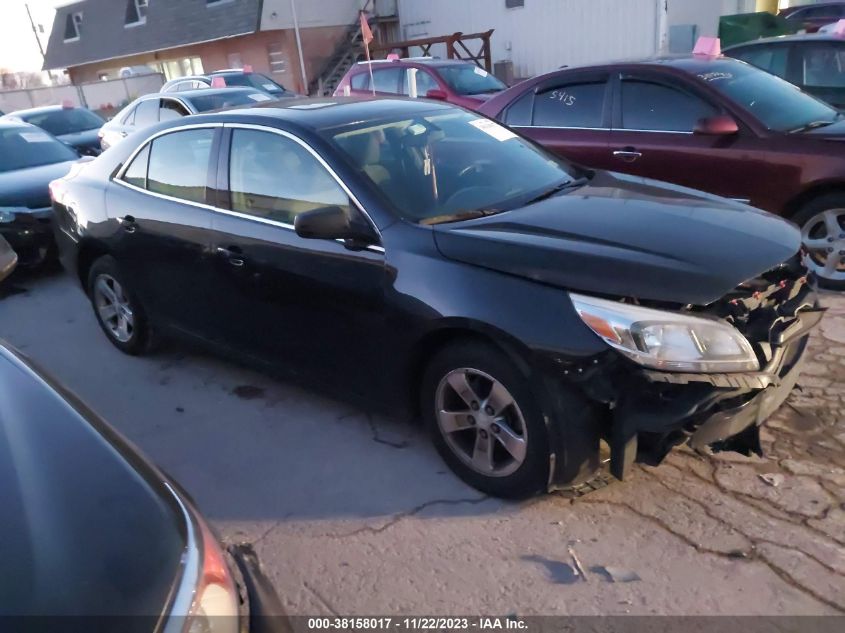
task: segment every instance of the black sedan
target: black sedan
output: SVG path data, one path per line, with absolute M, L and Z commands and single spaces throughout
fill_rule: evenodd
M 610 441 L 612 472 L 622 478 L 636 459 L 656 463 L 677 443 L 758 451 L 757 425 L 781 404 L 796 381 L 808 334 L 821 315 L 799 259 L 800 232 L 789 222 L 741 204 L 655 181 L 574 167 L 489 119 L 447 104 L 403 99 L 359 100 L 336 99 L 283 103 L 192 118 L 156 127 L 96 159 L 76 176 L 53 183 L 61 257 L 90 297 L 96 317 L 109 341 L 128 354 L 145 353 L 161 334 L 184 336 L 255 362 L 425 419 L 443 459 L 468 483 L 494 495 L 517 497 L 591 477 L 598 467 L 600 438 Z
M 0 342 L 0 500 L 3 510 L 0 533 L 3 545 L 3 573 L 0 577 L 0 616 L 10 631 L 49 630 L 45 617 L 74 616 L 59 628 L 66 630 L 180 631 L 194 630 L 237 633 L 262 614 L 282 613 L 276 596 L 264 588 L 264 579 L 251 553 L 226 552 L 187 496 L 121 436 L 68 391 L 18 353 Z
M 75 161 L 79 159 L 77 152 L 40 128 L 24 123 L 9 121 L 0 121 L 0 236 L 4 237 L 18 254 L 21 266 L 37 266 L 45 261 L 55 248 L 51 226 L 52 211 L 48 186 L 51 181 L 68 173 Z
M 56 105 L 15 111 L 4 116 L 2 120 L 8 120 L 29 123 L 45 130 L 61 141 L 74 148 L 82 155 L 96 156 L 101 152 L 98 132 L 106 121 L 95 113 L 83 107 L 61 106 Z

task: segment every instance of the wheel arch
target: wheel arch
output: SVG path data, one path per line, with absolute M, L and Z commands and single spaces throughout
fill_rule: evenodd
M 411 414 L 416 418 L 419 416 L 419 388 L 425 371 L 432 358 L 444 348 L 457 342 L 472 341 L 492 346 L 514 361 L 519 371 L 526 375 L 530 375 L 530 349 L 510 335 L 487 324 L 465 319 L 456 319 L 442 322 L 419 338 L 410 349 L 405 372 L 405 401 Z
M 783 216 L 788 219 L 792 219 L 804 206 L 813 200 L 822 196 L 835 193 L 845 194 L 845 181 L 839 180 L 829 180 L 813 183 L 790 200 L 785 206 Z
M 78 249 L 77 262 L 77 274 L 80 282 L 87 294 L 88 286 L 88 276 L 91 268 L 95 261 L 101 257 L 110 254 L 110 250 L 103 244 L 95 240 L 89 239 L 81 241 Z

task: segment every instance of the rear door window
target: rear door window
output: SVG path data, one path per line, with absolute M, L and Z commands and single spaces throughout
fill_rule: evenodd
M 786 76 L 787 70 L 788 46 L 752 46 L 736 52 L 731 52 L 730 55 L 782 78 Z
M 713 116 L 718 113 L 715 108 L 698 97 L 677 88 L 645 79 L 633 78 L 623 78 L 621 89 L 622 128 L 629 130 L 679 132 L 692 132 L 700 119 Z
M 382 69 L 374 70 L 373 75 L 373 84 L 376 91 L 384 93 L 398 94 L 400 74 L 404 72 L 402 68 L 390 68 L 388 69 Z
M 352 90 L 369 90 L 369 72 L 361 72 L 356 74 L 351 77 L 350 83 Z
M 600 81 L 564 84 L 538 93 L 534 96 L 533 111 L 533 126 L 538 127 L 586 128 L 600 128 L 603 124 L 603 111 L 608 81 Z
M 159 115 L 160 121 L 167 121 L 176 119 L 189 115 L 189 111 L 179 102 L 175 100 L 163 98 L 161 102 Z
M 798 52 L 801 71 L 801 84 L 810 87 L 845 87 L 845 48 L 833 42 L 820 42 L 816 43 L 804 43 L 798 46 Z
M 440 89 L 439 85 L 430 73 L 422 69 L 418 69 L 416 74 L 417 92 L 418 97 L 425 97 L 429 90 Z M 409 95 L 409 76 L 408 69 L 402 69 L 403 81 L 403 87 L 402 94 Z
M 122 179 L 129 184 L 133 185 L 140 188 L 146 188 L 147 184 L 147 172 L 150 148 L 150 144 L 147 144 L 135 157 L 124 173 Z
M 215 130 L 209 128 L 178 131 L 164 135 L 153 140 L 151 144 L 147 180 L 147 187 L 149 191 L 193 202 L 202 203 L 206 202 L 206 191 L 211 151 Z
M 148 99 L 140 103 L 136 109 L 133 124 L 138 127 L 146 127 L 154 124 L 159 121 L 159 99 Z

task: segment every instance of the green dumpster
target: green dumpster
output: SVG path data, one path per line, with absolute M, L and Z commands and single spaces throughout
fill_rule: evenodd
M 767 12 L 752 13 L 724 16 L 720 18 L 719 32 L 722 48 L 761 38 L 795 33 L 798 29 L 785 19 Z

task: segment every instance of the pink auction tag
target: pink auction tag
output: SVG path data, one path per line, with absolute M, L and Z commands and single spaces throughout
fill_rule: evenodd
M 717 57 L 721 55 L 721 48 L 720 39 L 717 37 L 713 37 L 702 36 L 698 40 L 693 51 L 694 55 L 713 57 Z
M 227 86 L 226 82 L 224 77 L 220 76 L 212 77 L 211 88 L 223 88 Z
M 251 73 L 253 72 L 253 68 L 251 64 L 247 64 L 243 66 L 243 71 L 246 73 Z
M 832 34 L 838 37 L 845 37 L 845 19 L 840 19 L 835 25 L 832 31 Z

